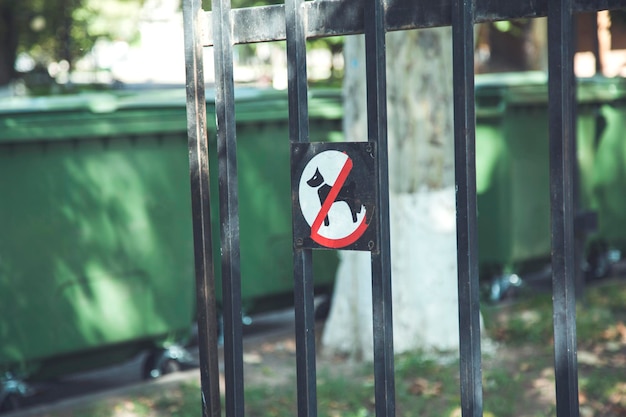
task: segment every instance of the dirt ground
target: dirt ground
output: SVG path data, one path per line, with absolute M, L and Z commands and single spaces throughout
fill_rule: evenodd
M 556 415 L 555 407 L 556 397 L 554 370 L 554 353 L 552 345 L 524 344 L 520 345 L 500 343 L 487 338 L 483 343 L 482 359 L 484 398 L 486 404 L 500 396 L 514 403 L 514 417 L 532 417 Z M 578 340 L 578 353 L 579 400 L 581 417 L 626 417 L 626 325 L 619 322 L 606 331 L 613 334 L 605 334 L 602 341 Z M 295 381 L 295 344 L 293 337 L 289 335 L 258 343 L 248 344 L 245 349 L 244 362 L 246 384 L 278 385 Z M 337 372 L 349 375 L 363 365 L 352 361 L 327 355 L 321 350 L 317 359 L 318 372 Z M 590 380 L 596 381 L 603 376 L 612 383 L 611 394 L 606 398 L 599 398 L 596 394 L 598 388 L 586 382 Z M 507 378 L 517 382 L 518 392 L 507 392 Z M 322 325 L 316 331 L 321 335 Z
M 489 402 L 504 398 L 508 401 L 513 401 L 514 417 L 534 417 L 555 415 L 555 390 L 552 345 L 512 344 L 486 340 L 483 345 L 482 359 L 484 398 L 487 410 Z M 626 326 L 621 320 L 604 332 L 601 340 L 579 340 L 578 347 L 579 397 L 581 417 L 626 417 Z M 294 383 L 296 371 L 296 350 L 293 327 L 289 326 L 269 334 L 262 332 L 244 340 L 244 371 L 245 385 L 276 386 Z M 157 381 L 118 389 L 83 398 L 69 400 L 51 407 L 32 409 L 5 415 L 12 417 L 27 417 L 43 415 L 41 411 L 68 410 L 105 397 L 116 397 L 123 398 L 172 384 L 178 384 L 188 381 L 200 381 L 198 368 L 162 377 Z M 318 373 L 354 374 L 364 366 L 354 361 L 329 355 L 318 349 L 317 365 Z M 610 393 L 601 397 L 598 392 L 601 387 L 590 386 L 587 381 L 605 378 L 611 382 Z M 318 336 L 322 334 L 323 324 L 319 323 L 316 332 Z M 508 385 L 517 387 L 515 392 L 507 392 Z M 436 384 L 437 381 L 421 381 L 422 384 Z M 422 390 L 417 390 L 415 395 L 423 395 Z M 503 318 L 507 315 L 507 310 L 503 308 Z M 223 360 L 221 379 L 223 389 Z M 489 417 L 497 417 L 491 414 L 484 414 Z

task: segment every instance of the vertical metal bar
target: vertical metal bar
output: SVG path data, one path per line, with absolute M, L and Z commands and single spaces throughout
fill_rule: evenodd
M 573 129 L 575 91 L 573 87 L 573 54 L 572 29 L 573 21 L 571 0 L 556 0 L 548 2 L 549 79 L 550 180 L 552 231 L 553 308 L 554 328 L 554 343 L 557 409 L 557 417 L 575 417 L 579 416 L 576 337 L 574 237 L 573 170 L 574 163 L 572 150 L 574 138 Z
M 476 182 L 474 63 L 474 14 L 475 6 L 473 0 L 454 0 L 452 14 L 453 46 L 454 121 L 455 143 L 455 168 L 456 190 L 458 283 L 459 299 L 460 376 L 462 415 L 475 417 L 482 416 L 483 412 L 480 332 L 477 220 Z
M 368 131 L 368 140 L 377 142 L 379 165 L 379 169 L 376 175 L 376 183 L 378 190 L 378 220 L 380 227 L 379 251 L 371 254 L 373 297 L 374 366 L 375 380 L 375 398 L 376 416 L 381 417 L 395 417 L 395 391 L 391 277 L 388 155 L 387 120 L 386 93 L 386 69 L 385 14 L 383 0 L 367 0 L 364 6 L 366 59 Z
M 227 417 L 244 417 L 243 359 L 241 287 L 238 202 L 235 106 L 230 11 L 230 0 L 212 0 L 213 26 L 215 43 L 214 47 L 216 94 L 217 152 L 218 152 L 221 242 L 222 290 L 224 323 L 225 404 Z
M 297 387 L 298 417 L 317 417 L 316 363 L 315 350 L 315 320 L 313 292 L 312 249 L 295 248 L 294 253 L 294 299 L 295 303 L 297 366 Z M 306 42 L 304 24 L 304 0 L 287 0 L 285 6 L 286 37 L 288 68 L 289 126 L 290 141 L 296 143 L 309 142 L 309 134 L 307 88 L 306 49 Z M 298 179 L 292 176 L 292 189 L 298 189 Z
M 574 236 L 575 246 L 574 250 L 575 290 L 576 297 L 580 300 L 584 293 L 585 287 L 585 273 L 583 266 L 587 236 L 590 230 L 586 220 L 587 216 L 591 214 L 584 209 L 580 195 L 581 186 L 580 175 L 580 169 L 577 158 L 577 150 L 578 146 L 577 137 L 577 116 L 578 112 L 577 89 L 577 81 L 572 68 L 571 84 L 572 92 L 572 116 L 569 120 L 571 124 L 572 145 L 569 150 L 572 158 L 572 184 L 574 228 Z M 577 20 L 573 17 L 571 29 L 572 37 L 570 41 L 572 45 L 577 45 L 578 39 Z M 596 24 L 596 28 L 595 33 L 597 42 L 597 21 L 593 19 Z
M 217 317 L 215 293 L 211 225 L 209 187 L 209 163 L 206 124 L 206 103 L 205 99 L 201 36 L 201 17 L 203 13 L 200 0 L 186 0 L 183 5 L 185 46 L 188 140 L 189 148 L 195 266 L 198 337 L 202 398 L 202 412 L 204 417 L 221 417 L 219 375 Z

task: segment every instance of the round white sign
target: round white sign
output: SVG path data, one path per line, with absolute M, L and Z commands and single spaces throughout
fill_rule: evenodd
M 355 182 L 347 179 L 353 165 L 352 161 L 346 153 L 335 150 L 326 150 L 314 156 L 307 164 L 302 173 L 299 184 L 299 200 L 302 213 L 306 221 L 311 227 L 311 238 L 320 245 L 332 248 L 339 248 L 347 246 L 353 243 L 361 237 L 367 228 L 366 215 L 366 209 L 358 197 Z

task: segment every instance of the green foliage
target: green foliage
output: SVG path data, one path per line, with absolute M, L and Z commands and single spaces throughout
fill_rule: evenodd
M 408 417 L 428 415 L 447 416 L 454 415 L 454 411 L 460 407 L 459 379 L 459 364 L 455 357 L 452 361 L 441 356 L 428 355 L 422 352 L 415 352 L 397 356 L 395 365 L 398 415 Z
M 158 410 L 160 414 L 173 417 L 196 416 L 201 415 L 201 398 L 199 384 L 187 382 L 182 384 L 176 389 L 164 391 L 161 396 L 155 398 L 150 408 L 152 410 Z
M 267 386 L 267 385 L 251 387 L 247 389 L 245 394 L 246 406 L 246 416 L 253 417 L 274 417 L 292 415 L 296 415 L 295 396 L 295 392 L 294 383 L 281 387 L 279 395 L 276 391 L 276 387 Z
M 553 329 L 552 306 L 552 300 L 549 294 L 536 294 L 530 295 L 511 305 L 499 306 L 487 306 L 482 309 L 488 333 L 496 340 L 509 343 L 536 343 L 551 346 Z M 620 288 L 617 292 L 609 286 L 599 286 L 587 289 L 584 301 L 577 303 L 577 338 L 582 341 L 595 340 L 602 338 L 607 324 L 622 320 L 626 312 L 626 290 Z
M 39 68 L 45 68 L 52 62 L 67 61 L 70 67 L 92 50 L 98 39 L 122 40 L 131 44 L 139 39 L 138 27 L 139 13 L 145 0 L 0 0 L 0 85 L 6 84 L 18 74 L 13 74 L 13 66 L 18 54 L 24 53 L 33 58 Z M 343 37 L 333 37 L 309 41 L 309 48 L 326 48 L 334 54 L 340 54 L 343 48 Z M 279 0 L 233 0 L 232 8 L 260 6 L 283 3 Z M 241 58 L 254 55 L 255 45 L 245 45 L 238 48 Z M 339 84 L 343 74 L 333 67 L 330 84 Z M 211 1 L 204 0 L 203 5 L 205 10 L 211 10 Z
M 483 315 L 485 319 L 486 330 L 495 340 L 508 343 L 544 343 L 549 342 L 552 335 L 552 320 L 551 299 L 548 294 L 539 294 L 530 296 L 521 301 L 511 305 L 501 306 L 486 306 L 483 310 Z
M 513 36 L 518 37 L 522 37 L 526 28 L 530 25 L 530 19 L 513 19 L 515 20 L 496 21 L 491 23 L 492 27 L 501 32 L 508 33 Z
M 314 39 L 307 41 L 307 48 L 310 50 L 319 48 L 328 50 L 334 55 L 342 54 L 345 41 L 345 36 L 334 36 Z M 263 6 L 279 4 L 284 4 L 284 0 L 231 0 L 231 5 L 232 9 Z M 313 85 L 320 87 L 340 87 L 343 79 L 343 72 L 335 68 L 331 68 L 331 75 L 329 79 L 317 82 Z M 254 57 L 257 46 L 256 44 L 236 45 L 235 50 L 241 60 Z M 211 0 L 202 0 L 202 6 L 204 10 L 211 10 Z M 285 41 L 281 42 L 274 42 L 273 44 L 285 48 Z
M 64 60 L 71 65 L 90 51 L 98 38 L 133 40 L 137 39 L 137 26 L 138 12 L 144 0 L 0 0 L 0 26 L 15 28 L 15 30 L 7 31 L 0 30 L 0 56 L 5 57 L 0 64 L 0 86 L 11 80 L 2 76 L 9 73 L 9 78 L 13 77 L 12 68 L 18 53 L 25 53 L 31 56 L 39 66 L 46 67 L 49 63 Z

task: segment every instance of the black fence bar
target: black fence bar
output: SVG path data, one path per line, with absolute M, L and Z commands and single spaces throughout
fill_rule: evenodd
M 294 248 L 294 293 L 296 328 L 295 333 L 296 342 L 297 390 L 298 417 L 317 417 L 316 364 L 315 343 L 315 325 L 314 288 L 312 265 L 312 249 Z M 306 42 L 304 33 L 303 0 L 287 0 L 285 8 L 285 17 L 287 40 L 289 119 L 290 142 L 309 142 L 308 100 L 307 95 Z M 298 179 L 292 175 L 292 190 L 298 190 Z
M 203 51 L 199 34 L 202 27 L 201 20 L 203 16 L 201 8 L 201 0 L 189 0 L 183 4 L 186 74 L 187 116 L 190 170 L 196 287 L 198 339 L 202 396 L 202 417 L 221 417 L 221 409 L 219 379 L 218 339 L 216 302 L 215 295 L 215 280 L 213 262 L 209 182 L 209 163 L 206 124 L 206 104 L 204 86 L 204 77 L 202 57 Z
M 554 345 L 557 411 L 557 417 L 579 417 L 576 335 L 575 287 L 575 261 L 573 180 L 574 155 L 572 151 L 574 144 L 574 104 L 575 96 L 573 62 L 573 20 L 571 0 L 555 0 L 550 2 L 548 21 L 549 66 L 549 115 L 550 181 L 552 232 L 552 249 Z
M 377 213 L 379 225 L 379 251 L 371 253 L 373 320 L 375 392 L 376 417 L 395 417 L 395 391 L 391 277 L 389 194 L 386 82 L 386 60 L 384 19 L 385 11 L 382 0 L 366 0 L 365 5 L 365 30 L 368 139 L 377 143 L 379 168 L 376 174 L 376 184 L 378 188 Z
M 214 49 L 215 71 L 215 100 L 217 135 L 217 145 L 219 176 L 219 198 L 221 234 L 222 298 L 223 304 L 224 334 L 225 403 L 226 417 L 244 417 L 243 355 L 242 336 L 242 317 L 238 201 L 235 104 L 233 70 L 233 57 L 230 18 L 230 0 L 213 0 L 212 5 L 216 42 Z
M 331 1 L 318 0 L 305 2 L 304 11 L 306 38 L 313 38 L 364 33 L 364 2 L 360 0 L 351 0 Z M 385 31 L 393 31 L 451 25 L 452 7 L 453 0 L 431 0 L 425 1 L 403 0 L 389 0 L 386 2 Z M 231 15 L 234 28 L 232 40 L 234 44 L 240 44 L 281 40 L 286 40 L 284 5 L 234 9 Z M 520 18 L 545 17 L 548 13 L 548 0 L 512 1 L 476 0 L 475 15 L 475 23 Z M 626 0 L 575 0 L 572 7 L 574 12 L 592 12 L 601 10 L 626 8 Z M 209 23 L 206 28 L 205 47 L 213 44 L 212 28 Z
M 454 122 L 457 238 L 459 328 L 460 342 L 460 380 L 462 415 L 466 417 L 482 417 L 483 409 L 480 333 L 480 314 L 477 224 L 475 127 L 474 86 L 474 4 L 472 0 L 455 0 L 452 17 L 453 47 Z

